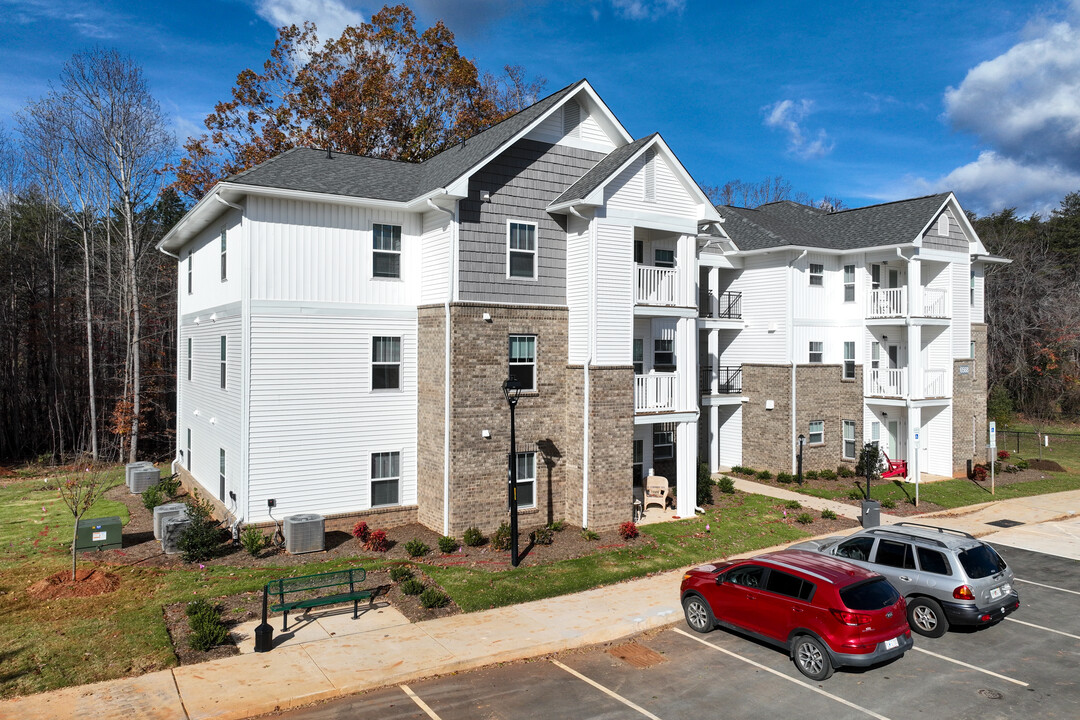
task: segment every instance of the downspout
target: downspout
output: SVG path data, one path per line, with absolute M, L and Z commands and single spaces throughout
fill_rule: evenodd
M 798 363 L 795 358 L 793 347 L 793 305 L 791 295 L 792 281 L 789 273 L 787 312 L 787 347 L 788 355 L 791 361 L 791 377 L 790 400 L 791 411 L 790 424 L 791 431 L 790 436 L 792 445 L 791 464 L 791 470 L 792 474 L 796 473 L 798 447 L 797 442 L 797 384 L 796 380 Z M 789 264 L 789 269 L 807 255 L 808 249 L 804 251 Z
M 450 235 L 450 251 L 448 259 L 448 279 L 447 298 L 444 304 L 444 343 L 445 347 L 444 374 L 444 466 L 443 489 L 443 535 L 449 535 L 449 487 L 450 483 L 451 403 L 450 375 L 451 371 L 451 346 L 450 305 L 454 297 L 455 281 L 457 231 L 456 212 L 440 207 L 429 198 L 425 201 L 431 209 L 448 214 L 451 222 Z

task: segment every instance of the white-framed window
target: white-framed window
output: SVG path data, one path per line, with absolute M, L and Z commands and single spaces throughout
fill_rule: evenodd
M 221 334 L 220 339 L 220 389 L 226 389 L 227 381 L 227 336 Z
M 844 302 L 855 302 L 855 265 L 845 265 L 843 268 L 844 294 Z
M 656 267 L 671 268 L 675 268 L 675 250 L 658 248 L 654 250 L 654 264 Z
M 642 240 L 634 240 L 634 262 L 637 264 L 644 264 L 644 244 Z
M 632 460 L 633 476 L 633 481 L 635 485 L 640 484 L 643 479 L 643 441 L 636 438 L 633 442 Z
M 535 223 L 516 221 L 508 221 L 507 268 L 507 278 L 515 278 L 536 279 L 536 241 L 537 227 Z
M 371 370 L 372 376 L 372 390 L 396 390 L 401 389 L 401 337 L 374 336 L 372 340 Z
M 809 263 L 809 286 L 823 286 L 823 274 L 824 268 L 823 264 Z
M 192 432 L 190 426 L 186 430 L 186 450 L 185 461 L 186 467 L 190 472 L 192 469 L 192 453 L 191 449 L 192 445 Z
M 193 294 L 193 250 L 189 250 L 187 258 L 187 292 L 189 295 Z
M 536 452 L 518 452 L 516 457 L 517 473 L 517 504 L 519 509 L 536 508 L 535 486 L 536 476 Z
M 653 362 L 654 366 L 663 367 L 675 367 L 674 339 L 655 338 L 654 341 L 654 351 Z
M 876 290 L 880 289 L 881 281 L 881 266 L 876 264 L 871 266 L 871 289 Z
M 372 507 L 389 506 L 400 504 L 400 452 L 377 452 L 371 454 L 371 471 L 370 494 Z
M 640 338 L 633 338 L 633 361 L 634 373 L 641 376 L 644 372 L 644 350 L 643 348 L 644 340 Z
M 223 448 L 219 448 L 219 498 L 223 503 L 225 500 L 226 486 L 226 450 Z
M 849 380 L 855 379 L 855 341 L 844 341 L 844 355 L 843 378 Z
M 876 370 L 880 368 L 880 351 L 881 347 L 879 342 L 873 341 L 871 344 L 871 369 Z
M 223 225 L 220 232 L 220 280 L 223 282 L 227 280 L 227 229 Z
M 824 443 L 824 420 L 814 420 L 809 422 L 808 431 L 808 438 L 807 442 L 812 445 Z
M 948 237 L 950 233 L 950 222 L 947 213 L 943 213 L 938 220 L 938 228 L 937 232 L 939 236 Z
M 974 340 L 970 341 L 970 346 L 969 353 L 970 351 L 970 356 L 974 361 L 975 357 L 976 344 Z
M 823 363 L 823 341 L 809 341 L 809 348 L 808 363 Z
M 193 339 L 189 336 L 186 343 L 187 356 L 186 361 L 186 377 L 189 382 L 192 380 L 193 354 Z
M 975 271 L 973 268 L 970 272 L 970 281 L 969 300 L 969 304 L 974 307 L 975 301 Z
M 509 377 L 515 378 L 520 382 L 522 390 L 532 391 L 537 389 L 536 374 L 536 335 L 510 335 L 508 359 L 509 365 Z
M 376 278 L 400 278 L 401 250 L 401 226 L 377 223 L 372 225 L 373 250 L 372 257 L 372 276 Z
M 653 435 L 653 459 L 658 460 L 671 459 L 674 455 L 674 431 L 666 429 L 655 429 Z
M 876 444 L 880 444 L 880 434 L 881 424 L 874 420 L 871 424 L 871 441 Z
M 644 167 L 644 200 L 650 202 L 655 201 L 656 197 L 655 173 L 656 157 L 656 152 L 654 148 L 650 148 L 645 151 L 644 158 L 645 158 Z
M 842 420 L 843 440 L 843 459 L 855 459 L 856 453 L 856 441 L 855 436 L 856 424 L 854 420 Z

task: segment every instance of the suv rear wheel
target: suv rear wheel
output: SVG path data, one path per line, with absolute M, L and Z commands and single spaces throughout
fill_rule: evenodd
M 918 597 L 909 601 L 907 609 L 909 623 L 912 629 L 921 635 L 932 638 L 937 638 L 943 636 L 949 628 L 949 623 L 943 612 L 939 603 L 930 598 Z
M 684 612 L 687 623 L 694 631 L 701 633 L 707 633 L 714 629 L 715 625 L 715 620 L 708 604 L 701 596 L 694 594 L 690 594 L 683 601 Z
M 833 673 L 833 668 L 827 651 L 819 640 L 807 635 L 801 635 L 795 638 L 792 647 L 792 656 L 797 667 L 802 674 L 815 681 L 822 681 L 829 678 Z

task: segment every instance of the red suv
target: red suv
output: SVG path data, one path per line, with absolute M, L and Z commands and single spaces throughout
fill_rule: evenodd
M 903 598 L 882 575 L 836 558 L 799 550 L 785 550 L 748 559 L 700 566 L 685 573 L 681 586 L 681 597 L 688 625 L 695 631 L 705 633 L 719 625 L 742 632 L 788 650 L 799 671 L 817 682 L 831 676 L 835 667 L 850 666 L 866 667 L 902 656 L 913 645 Z

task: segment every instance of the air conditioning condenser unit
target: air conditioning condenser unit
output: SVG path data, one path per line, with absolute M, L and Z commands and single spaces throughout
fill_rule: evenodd
M 297 554 L 324 550 L 324 517 L 318 514 L 308 513 L 284 517 L 283 531 L 286 551 L 291 554 Z

